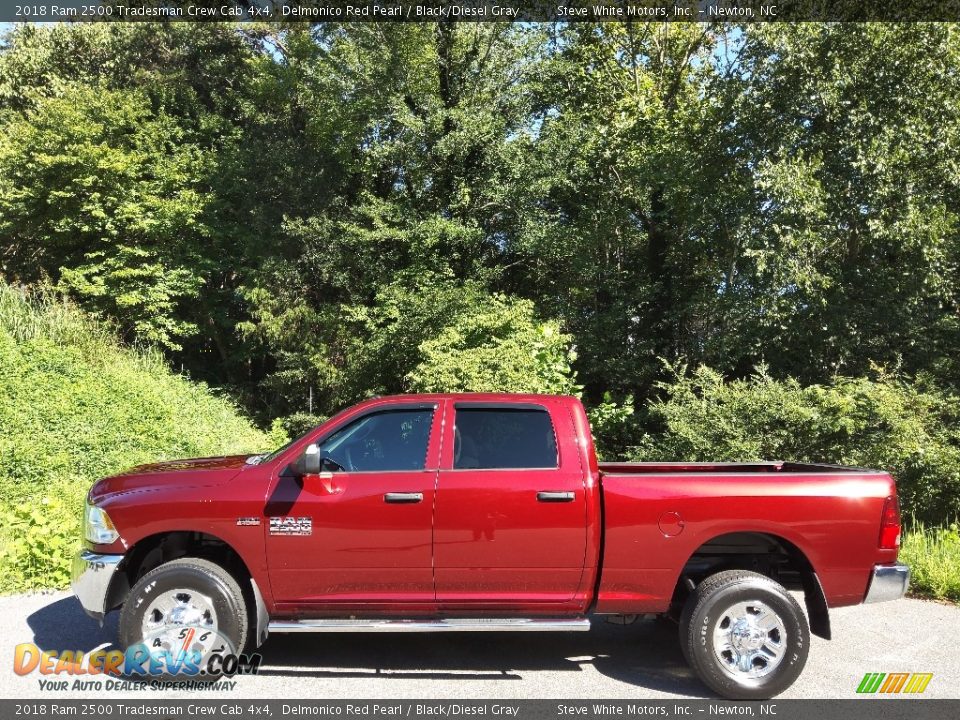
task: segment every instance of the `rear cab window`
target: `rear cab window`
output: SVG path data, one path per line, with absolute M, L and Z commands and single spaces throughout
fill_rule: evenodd
M 455 408 L 454 451 L 453 468 L 462 470 L 473 469 L 557 469 L 559 464 L 556 434 L 548 410 L 539 406 L 507 407 L 481 407 L 457 404 Z

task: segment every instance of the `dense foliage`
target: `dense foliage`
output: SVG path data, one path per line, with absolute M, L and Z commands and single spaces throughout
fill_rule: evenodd
M 792 379 L 781 382 L 770 377 L 765 369 L 745 379 L 727 382 L 716 372 L 702 366 L 691 373 L 676 367 L 673 381 L 661 384 L 666 396 L 650 404 L 652 430 L 633 450 L 634 459 L 653 460 L 685 459 L 731 461 L 754 458 L 833 463 L 888 470 L 895 475 L 903 504 L 912 519 L 941 522 L 960 516 L 960 398 L 948 396 L 922 379 L 909 385 L 898 378 L 880 373 L 871 378 L 835 378 L 829 385 L 803 385 Z
M 904 535 L 900 558 L 911 567 L 911 588 L 916 592 L 937 598 L 960 602 L 960 529 L 955 522 L 947 527 L 939 528 L 928 528 L 921 525 L 914 527 Z
M 955 395 L 960 387 L 960 271 L 960 35 L 948 24 L 338 24 L 130 24 L 19 26 L 7 37 L 0 60 L 0 275 L 15 285 L 46 283 L 116 326 L 126 339 L 157 345 L 171 364 L 226 391 L 264 428 L 277 418 L 291 432 L 371 393 L 440 389 L 523 389 L 582 393 L 608 455 L 747 458 L 763 455 L 884 465 L 899 472 L 913 509 L 927 518 L 958 505 Z M 674 378 L 663 364 L 714 368 Z
M 123 349 L 100 327 L 69 306 L 48 298 L 33 298 L 0 283 L 0 587 L 7 591 L 36 586 L 63 586 L 69 577 L 69 555 L 76 549 L 83 496 L 96 479 L 147 461 L 264 450 L 281 438 L 268 438 L 239 415 L 233 405 L 203 386 L 171 372 L 160 354 Z

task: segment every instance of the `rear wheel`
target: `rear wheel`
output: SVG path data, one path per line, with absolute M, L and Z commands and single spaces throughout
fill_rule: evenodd
M 688 598 L 680 623 L 680 639 L 684 654 L 691 667 L 706 685 L 721 696 L 732 699 L 769 699 L 789 688 L 800 674 L 806 662 L 809 648 L 809 631 L 806 619 L 798 603 L 782 586 L 767 577 L 753 572 L 735 570 L 718 573 L 704 580 Z
M 179 657 L 187 661 L 187 670 L 197 669 L 195 675 L 206 675 L 207 663 L 212 654 L 227 655 L 241 652 L 248 639 L 248 614 L 239 584 L 231 574 L 215 563 L 198 558 L 184 558 L 165 563 L 146 574 L 136 583 L 122 609 L 119 622 L 119 640 L 123 649 L 142 644 L 147 653 L 168 654 L 175 662 Z

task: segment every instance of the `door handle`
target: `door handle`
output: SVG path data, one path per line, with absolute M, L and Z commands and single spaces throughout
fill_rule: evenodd
M 540 502 L 552 503 L 563 502 L 572 502 L 575 498 L 575 492 L 569 492 L 541 491 L 537 493 L 537 500 Z
M 423 500 L 423 492 L 389 492 L 384 495 L 384 502 L 394 504 L 405 504 L 418 503 Z

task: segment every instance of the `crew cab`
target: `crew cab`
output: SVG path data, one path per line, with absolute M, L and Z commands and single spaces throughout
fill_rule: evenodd
M 345 410 L 271 454 L 186 460 L 141 466 L 95 483 L 87 497 L 83 547 L 73 562 L 73 589 L 87 613 L 97 619 L 120 606 L 120 647 L 149 641 L 151 647 L 206 652 L 214 641 L 239 649 L 259 646 L 269 633 L 395 631 L 577 631 L 603 618 L 623 622 L 654 613 L 676 619 L 684 655 L 704 684 L 722 696 L 741 699 L 774 697 L 795 682 L 807 659 L 811 633 L 830 639 L 829 608 L 897 599 L 908 589 L 909 569 L 898 562 L 900 516 L 894 480 L 885 471 L 783 462 L 715 463 L 599 463 L 583 405 L 574 397 L 518 394 L 433 394 L 373 398 Z

